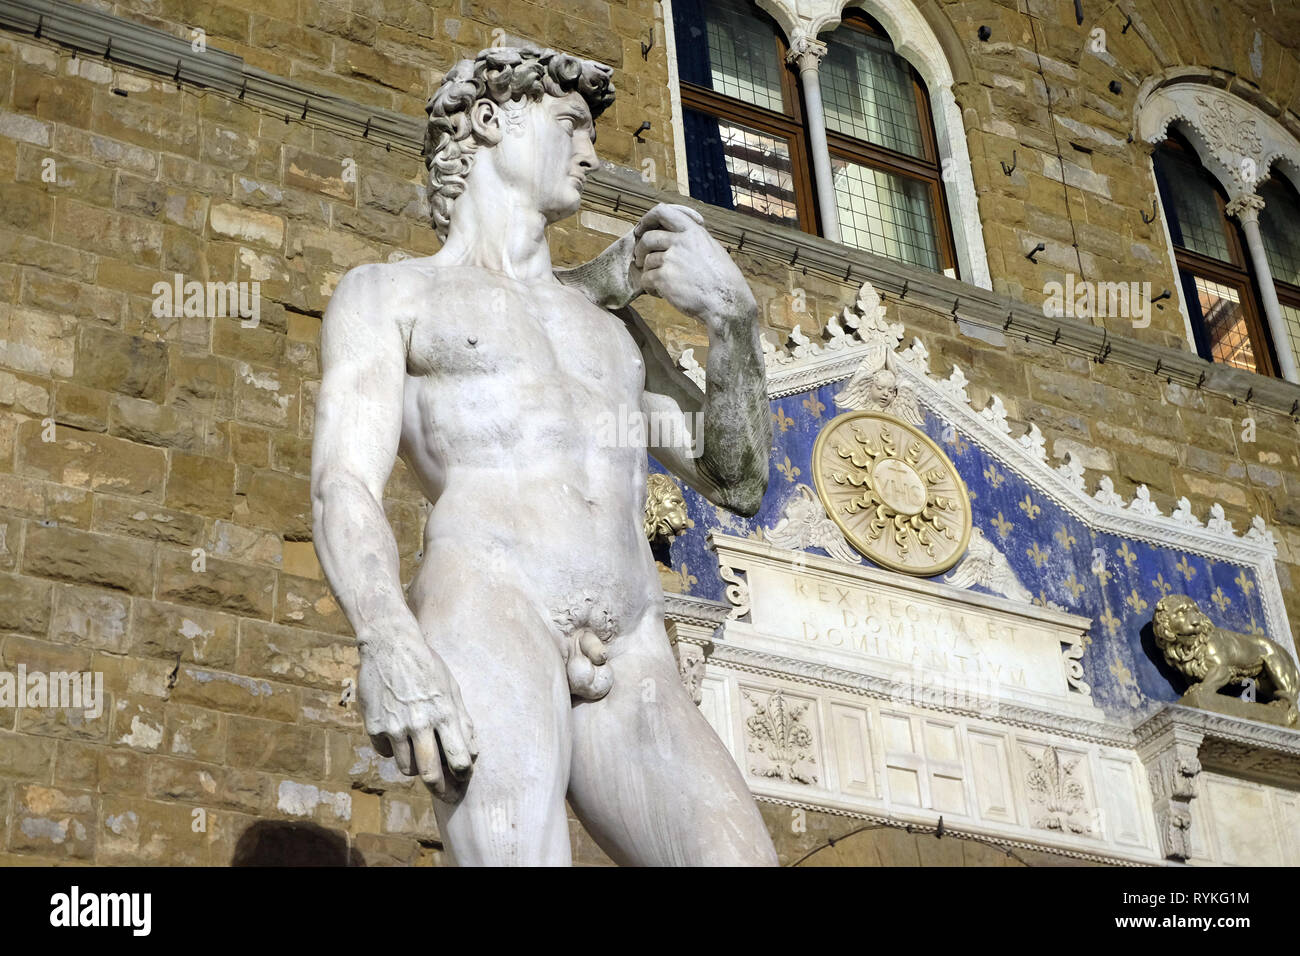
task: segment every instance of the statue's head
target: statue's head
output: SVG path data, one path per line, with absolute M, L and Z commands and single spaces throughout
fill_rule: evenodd
M 572 214 L 580 205 L 582 184 L 588 172 L 599 164 L 594 148 L 594 120 L 614 101 L 611 67 L 551 50 L 501 47 L 482 50 L 474 60 L 462 60 L 451 69 L 425 107 L 429 118 L 423 151 L 429 174 L 431 212 L 437 234 L 445 241 L 455 200 L 463 193 L 475 159 L 489 150 L 496 174 L 506 186 L 527 190 L 550 222 Z

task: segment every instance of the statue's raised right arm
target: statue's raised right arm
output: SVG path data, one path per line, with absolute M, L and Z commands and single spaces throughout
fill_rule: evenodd
M 363 266 L 348 273 L 341 281 L 324 315 L 321 342 L 322 379 L 313 441 L 311 487 L 315 546 L 326 577 L 355 631 L 360 649 L 359 695 L 367 732 L 380 755 L 394 757 L 403 774 L 418 775 L 440 795 L 447 791 L 438 746 L 453 774 L 468 773 L 476 750 L 473 730 L 454 679 L 429 645 L 403 595 L 396 540 L 382 506 L 383 490 L 394 465 L 401 435 L 406 352 L 405 337 L 397 320 L 374 312 L 387 283 L 382 266 Z
M 703 323 L 708 334 L 707 391 L 703 393 L 676 365 L 662 344 L 632 309 L 620 311 L 646 362 L 643 407 L 652 417 L 667 417 L 679 423 L 674 432 L 686 440 L 665 441 L 662 429 L 649 449 L 656 459 L 709 500 L 745 517 L 757 513 L 767 486 L 772 433 L 763 355 L 759 335 L 759 309 L 747 282 L 721 245 L 709 235 L 698 212 L 683 205 L 659 204 L 643 216 L 627 239 L 632 240 L 630 285 L 665 300 L 677 310 Z

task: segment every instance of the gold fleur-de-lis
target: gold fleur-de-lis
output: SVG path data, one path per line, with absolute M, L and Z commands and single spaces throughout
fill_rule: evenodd
M 825 404 L 817 397 L 815 393 L 809 393 L 804 399 L 802 403 L 804 408 L 814 417 L 820 418 L 825 408 Z
M 969 443 L 963 440 L 958 432 L 954 429 L 949 428 L 946 432 L 944 440 L 953 450 L 953 455 L 959 457 L 965 454 L 969 449 Z
M 1058 528 L 1054 535 L 1055 540 L 1059 543 L 1064 551 L 1069 552 L 1076 542 L 1076 538 L 1071 534 L 1066 526 L 1063 525 Z
M 1211 596 L 1211 599 L 1219 609 L 1220 613 L 1224 612 L 1228 606 L 1232 604 L 1231 598 L 1226 595 L 1218 585 Z
M 1126 598 L 1125 603 L 1129 605 L 1137 615 L 1141 615 L 1147 608 L 1150 604 L 1143 599 L 1135 588 L 1131 590 L 1130 595 Z
M 794 465 L 791 461 L 788 455 L 786 455 L 783 463 L 778 463 L 776 467 L 785 477 L 788 483 L 793 483 L 796 477 L 801 474 L 801 469 Z
M 785 414 L 782 407 L 778 406 L 775 412 L 771 413 L 774 423 L 778 425 L 783 434 L 794 424 L 794 420 Z
M 1019 504 L 1020 510 L 1027 514 L 1031 521 L 1035 520 L 1041 512 L 1041 507 L 1033 503 L 1031 497 L 1027 494 L 1024 499 Z
M 687 565 L 684 561 L 679 570 L 674 573 L 680 581 L 681 587 L 680 589 L 681 593 L 689 593 L 691 586 L 698 583 L 698 578 L 689 572 Z
M 1123 661 L 1117 657 L 1112 660 L 1109 666 L 1108 670 L 1116 679 L 1118 684 L 1122 686 L 1127 686 L 1135 684 L 1135 682 L 1131 671 Z
M 1253 635 L 1262 637 L 1267 636 L 1265 630 L 1259 626 L 1254 617 L 1252 615 L 1248 630 Z
M 1113 576 L 1112 572 L 1108 570 L 1104 564 L 1099 563 L 1093 565 L 1093 572 L 1099 579 L 1101 585 L 1105 586 Z
M 989 482 L 993 489 L 999 488 L 1006 481 L 1006 476 L 999 472 L 994 464 L 989 464 L 984 470 L 983 475 Z
M 1196 575 L 1197 569 L 1189 563 L 1186 555 L 1183 555 L 1175 566 L 1176 568 L 1188 583 Z
M 1050 548 L 1045 550 L 1040 549 L 1038 543 L 1034 542 L 1030 548 L 1026 549 L 1026 554 L 1033 560 L 1036 567 L 1040 568 L 1044 566 L 1049 558 L 1051 552 Z
M 1152 586 L 1159 591 L 1162 598 L 1168 595 L 1172 589 L 1172 585 L 1165 581 L 1162 573 L 1158 573 L 1157 578 L 1151 581 Z
M 1099 618 L 1099 622 L 1104 626 L 1111 637 L 1117 636 L 1118 629 L 1122 621 L 1113 615 L 1108 606 Z
M 1119 549 L 1116 550 L 1116 554 L 1124 561 L 1126 568 L 1131 568 L 1137 559 L 1137 554 L 1130 549 L 1127 541 L 1124 541 Z
M 1014 527 L 1013 523 L 1005 519 L 1001 511 L 999 511 L 996 518 L 990 521 L 991 526 L 996 529 L 1001 539 L 1005 540 Z
M 1241 569 L 1234 580 L 1240 588 L 1244 596 L 1248 598 L 1255 587 L 1255 581 L 1246 575 L 1245 569 Z
M 1044 590 L 1040 590 L 1037 596 L 1032 599 L 1031 603 L 1037 606 L 1045 608 L 1050 608 L 1051 602 L 1046 598 Z
M 1064 585 L 1071 593 L 1075 602 L 1077 602 L 1082 592 L 1086 589 L 1085 585 L 1077 580 L 1075 574 L 1071 573 Z

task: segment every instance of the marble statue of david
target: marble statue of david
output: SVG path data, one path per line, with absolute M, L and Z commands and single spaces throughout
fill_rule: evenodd
M 375 749 L 429 785 L 446 848 L 460 865 L 570 863 L 565 796 L 589 832 L 614 861 L 627 864 L 775 864 L 773 845 L 740 772 L 683 687 L 664 630 L 664 598 L 643 528 L 648 452 L 715 504 L 750 516 L 765 492 L 771 433 L 755 299 L 739 271 L 689 208 L 660 204 L 592 264 L 557 274 L 549 257 L 545 227 L 578 211 L 584 179 L 598 164 L 593 120 L 614 100 L 610 68 L 549 50 L 496 48 L 454 66 L 430 101 L 426 153 L 434 224 L 445 245 L 433 257 L 357 267 L 342 278 L 323 318 L 323 372 L 312 455 L 314 541 L 326 576 L 357 635 L 360 651 L 359 701 Z M 628 304 L 641 291 L 659 297 L 708 328 L 707 396 L 676 369 L 667 352 Z M 432 503 L 425 531 L 422 563 L 404 596 L 395 539 L 382 507 L 382 490 L 399 455 Z M 610 442 L 607 422 L 622 406 L 681 423 L 674 440 L 659 446 Z

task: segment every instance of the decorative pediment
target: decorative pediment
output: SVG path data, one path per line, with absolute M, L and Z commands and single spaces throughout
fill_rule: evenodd
M 1218 626 L 1242 633 L 1265 634 L 1291 649 L 1291 633 L 1275 568 L 1276 549 L 1272 533 L 1257 515 L 1246 529 L 1235 529 L 1219 503 L 1200 513 L 1184 497 L 1166 514 L 1144 485 L 1122 496 L 1108 474 L 1088 482 L 1082 463 L 1070 457 L 1051 459 L 1039 427 L 1013 424 L 1005 401 L 995 394 L 978 407 L 971 403 L 967 376 L 960 366 L 934 374 L 927 348 L 918 337 L 904 348 L 905 331 L 869 284 L 864 284 L 852 305 L 843 309 L 816 336 L 797 328 L 780 342 L 769 332 L 764 343 L 774 432 L 769 489 L 759 514 L 742 520 L 688 491 L 686 498 L 695 527 L 672 545 L 673 569 L 687 593 L 715 600 L 734 595 L 753 601 L 746 580 L 725 568 L 719 577 L 717 558 L 706 546 L 709 532 L 762 541 L 803 554 L 828 556 L 847 568 L 873 565 L 826 513 L 824 501 L 813 494 L 816 439 L 836 416 L 850 410 L 880 412 L 917 425 L 950 459 L 970 493 L 974 525 L 964 558 L 935 581 L 1079 616 L 1092 621 L 1080 664 L 1100 706 L 1113 715 L 1141 715 L 1178 698 L 1181 688 L 1149 646 L 1151 609 L 1168 592 L 1187 593 L 1205 607 Z

